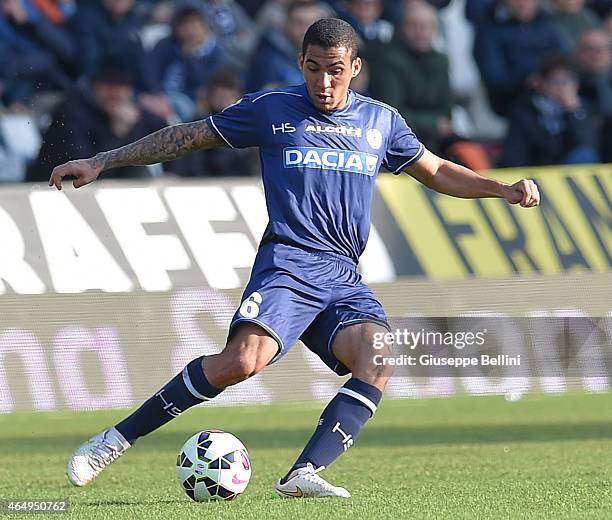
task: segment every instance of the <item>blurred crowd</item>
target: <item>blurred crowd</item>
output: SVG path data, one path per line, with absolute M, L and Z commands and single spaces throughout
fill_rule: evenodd
M 608 162 L 612 153 L 612 0 L 550 0 L 545 5 L 537 0 L 331 0 L 327 3 L 307 0 L 0 0 L 0 182 L 45 181 L 54 165 L 123 145 L 169 124 L 200 119 L 237 101 L 243 93 L 303 82 L 296 58 L 306 28 L 320 17 L 337 16 L 349 21 L 359 34 L 365 67 L 351 88 L 397 107 L 428 149 L 479 170 L 491 167 Z M 258 174 L 259 162 L 256 151 L 218 149 L 199 152 L 162 166 L 125 168 L 107 173 L 104 177 L 146 177 L 168 175 L 202 177 Z

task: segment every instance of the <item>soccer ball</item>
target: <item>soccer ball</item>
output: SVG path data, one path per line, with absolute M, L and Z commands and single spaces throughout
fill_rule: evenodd
M 177 458 L 176 467 L 179 482 L 189 497 L 195 501 L 220 500 L 232 500 L 244 491 L 250 479 L 251 473 L 251 465 L 246 448 L 234 435 L 220 430 L 204 430 L 190 437 L 183 446 Z

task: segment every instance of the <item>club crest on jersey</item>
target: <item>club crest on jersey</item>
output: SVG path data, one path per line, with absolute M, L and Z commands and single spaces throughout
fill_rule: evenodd
M 362 128 L 338 125 L 326 125 L 314 124 L 310 123 L 305 126 L 304 132 L 322 133 L 343 135 L 351 137 L 358 137 L 358 138 L 362 136 Z
M 378 156 L 363 152 L 347 150 L 327 148 L 305 147 L 293 147 L 283 149 L 283 158 L 285 168 L 292 168 L 305 167 L 317 169 L 341 171 L 351 172 L 371 176 L 373 176 L 376 172 L 378 161 Z
M 372 148 L 376 150 L 380 148 L 382 144 L 382 135 L 379 130 L 375 128 L 367 129 L 366 135 L 366 139 L 368 143 Z

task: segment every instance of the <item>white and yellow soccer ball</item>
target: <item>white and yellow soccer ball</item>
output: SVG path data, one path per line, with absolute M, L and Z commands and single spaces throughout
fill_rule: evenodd
M 240 440 L 230 433 L 219 430 L 206 430 L 197 433 L 187 440 L 180 451 L 176 463 L 176 470 L 180 484 L 190 498 L 195 501 L 220 500 L 232 500 L 242 493 L 247 486 L 251 476 L 251 465 L 247 450 Z

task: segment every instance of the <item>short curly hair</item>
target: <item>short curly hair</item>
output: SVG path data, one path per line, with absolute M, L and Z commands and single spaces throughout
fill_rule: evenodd
M 323 18 L 312 24 L 305 33 L 302 46 L 302 54 L 305 55 L 307 50 L 310 45 L 319 46 L 326 49 L 332 48 L 343 47 L 347 49 L 354 60 L 358 55 L 359 42 L 356 32 L 350 24 L 343 20 L 336 18 Z

